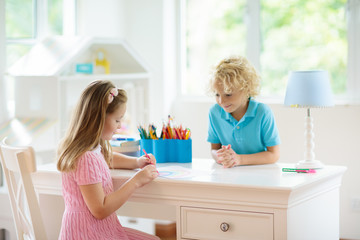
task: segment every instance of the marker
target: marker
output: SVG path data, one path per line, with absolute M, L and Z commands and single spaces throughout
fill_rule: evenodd
M 290 172 L 305 173 L 316 173 L 316 170 L 314 169 L 304 169 L 288 168 L 283 168 L 282 171 L 285 172 Z
M 146 149 L 142 149 L 146 157 L 150 160 L 151 158 L 150 157 L 145 150 Z M 149 163 L 155 166 L 155 164 L 151 162 Z M 157 172 L 159 175 L 158 169 Z
M 145 150 L 146 149 L 142 149 L 145 155 L 148 159 L 152 159 L 150 157 Z

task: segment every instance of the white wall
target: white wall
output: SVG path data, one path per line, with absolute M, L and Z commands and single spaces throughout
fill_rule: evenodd
M 77 0 L 77 31 L 78 35 L 86 36 L 103 37 L 122 37 L 122 33 L 124 32 L 123 19 L 123 11 L 124 9 L 122 0 L 104 0 L 100 1 L 96 0 Z
M 137 51 L 144 59 L 148 64 L 152 73 L 152 80 L 149 87 L 150 97 L 150 121 L 156 122 L 160 123 L 169 113 L 172 101 L 176 98 L 177 93 L 176 56 L 177 49 L 176 42 L 177 41 L 175 27 L 177 23 L 175 18 L 172 18 L 176 11 L 176 0 L 153 0 L 149 1 L 143 0 L 133 0 L 131 1 L 124 1 L 124 32 L 123 36 Z
M 130 1 L 125 1 L 124 4 L 125 9 L 123 18 L 125 27 L 124 37 L 129 43 L 142 56 L 149 66 L 152 74 L 152 81 L 149 86 L 150 100 L 149 98 L 150 112 L 150 119 L 154 119 L 158 116 L 162 116 L 163 104 L 164 100 L 162 94 L 164 90 L 163 85 L 163 68 L 164 64 L 163 53 L 163 0 L 157 0 L 145 1 L 143 0 L 134 0 Z

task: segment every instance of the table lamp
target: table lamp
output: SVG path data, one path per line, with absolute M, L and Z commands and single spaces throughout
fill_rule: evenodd
M 315 160 L 314 147 L 313 119 L 312 119 L 310 111 L 311 108 L 326 107 L 334 106 L 329 79 L 327 71 L 321 70 L 315 70 L 313 71 L 294 71 L 290 72 L 287 87 L 284 105 L 299 108 L 307 108 L 307 115 L 305 118 L 305 145 L 304 160 L 299 161 L 296 165 L 297 168 L 322 168 L 323 164 L 319 160 Z

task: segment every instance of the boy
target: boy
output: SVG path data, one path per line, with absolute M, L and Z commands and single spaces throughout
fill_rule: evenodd
M 212 157 L 226 168 L 242 165 L 267 164 L 276 162 L 279 158 L 280 154 L 280 140 L 274 117 L 272 111 L 267 105 L 257 102 L 252 98 L 259 94 L 260 78 L 256 71 L 246 58 L 242 57 L 232 57 L 223 60 L 217 65 L 213 74 L 210 80 L 210 90 L 215 93 L 216 101 L 218 103 L 211 107 L 209 114 L 209 122 L 208 137 L 207 141 L 211 143 L 211 151 Z

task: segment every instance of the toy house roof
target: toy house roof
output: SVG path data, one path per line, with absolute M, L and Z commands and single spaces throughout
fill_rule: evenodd
M 106 53 L 106 57 L 110 63 L 111 73 L 117 74 L 128 73 L 145 73 L 149 71 L 143 59 L 123 40 L 119 39 L 105 39 L 86 37 L 73 37 L 57 36 L 46 38 L 34 46 L 31 50 L 8 69 L 7 73 L 12 76 L 53 76 L 70 75 L 74 74 L 75 64 L 80 63 L 86 63 L 93 62 L 97 52 L 101 50 Z

